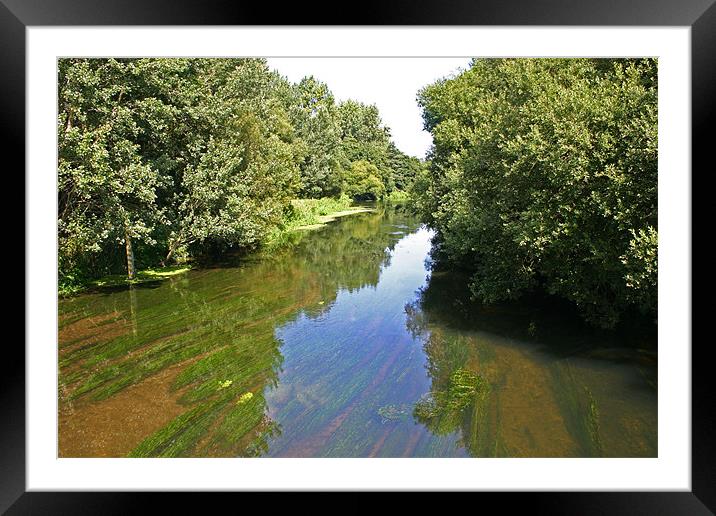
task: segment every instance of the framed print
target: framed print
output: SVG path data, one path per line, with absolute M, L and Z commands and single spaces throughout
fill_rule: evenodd
M 110 503 L 121 513 L 131 497 L 96 491 L 530 491 L 518 501 L 542 512 L 707 514 L 716 508 L 711 382 L 703 342 L 692 339 L 692 170 L 706 160 L 706 130 L 714 121 L 713 94 L 716 9 L 710 1 L 631 3 L 618 8 L 582 3 L 527 2 L 391 3 L 316 27 L 302 10 L 191 2 L 2 2 L 3 103 L 8 153 L 25 149 L 26 350 L 7 363 L 1 506 L 11 512 L 71 512 Z

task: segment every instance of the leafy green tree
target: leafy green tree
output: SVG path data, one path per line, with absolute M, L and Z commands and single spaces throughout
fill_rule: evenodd
M 346 179 L 345 192 L 350 196 L 358 200 L 377 200 L 382 198 L 385 193 L 385 186 L 381 179 L 379 170 L 376 166 L 364 160 L 360 160 L 352 163 Z
M 143 159 L 137 139 L 144 129 L 140 121 L 145 111 L 133 64 L 114 60 L 61 60 L 59 94 L 60 112 L 58 119 L 58 216 L 59 253 L 61 270 L 72 270 L 89 253 L 99 253 L 111 245 L 125 246 L 128 277 L 133 278 L 135 273 L 133 241 L 156 244 L 152 234 L 156 225 L 164 223 L 164 213 L 156 204 L 157 190 L 161 185 L 161 177 L 153 167 Z
M 656 309 L 657 148 L 657 93 L 655 60 L 533 59 L 475 59 L 469 69 L 455 78 L 439 81 L 422 90 L 418 99 L 424 111 L 425 126 L 434 136 L 430 174 L 417 180 L 413 195 L 424 220 L 438 230 L 436 257 L 474 271 L 470 286 L 475 296 L 487 302 L 516 298 L 530 289 L 541 288 L 574 301 L 589 320 L 609 328 L 630 306 L 655 315 Z
M 300 167 L 301 179 L 301 189 L 300 193 L 302 197 L 316 198 L 340 195 L 342 177 L 341 172 L 342 146 L 338 113 L 333 96 L 327 86 L 312 77 L 306 77 L 295 86 L 295 101 L 290 111 L 298 140 L 297 144 L 302 146 Z
M 293 128 L 275 92 L 276 78 L 261 60 L 218 60 L 207 64 L 192 112 L 205 128 L 204 139 L 194 143 L 199 150 L 195 159 L 191 160 L 179 178 L 175 196 L 176 215 L 168 241 L 167 262 L 178 249 L 197 244 L 213 244 L 222 247 L 249 247 L 258 245 L 271 229 L 280 223 L 291 199 L 298 187 L 298 169 L 292 142 Z
M 401 187 L 409 181 L 415 164 L 390 144 L 389 131 L 381 122 L 377 108 L 350 101 L 337 105 L 328 86 L 309 76 L 295 85 L 269 69 L 264 59 L 146 59 L 63 59 L 59 61 L 58 174 L 59 281 L 69 283 L 83 277 L 94 277 L 124 268 L 132 279 L 138 266 L 163 264 L 229 248 L 241 249 L 259 246 L 291 216 L 291 199 L 300 196 L 309 197 L 340 196 L 345 182 L 357 198 L 381 198 L 398 180 Z M 344 178 L 353 169 L 359 176 Z
M 423 163 L 417 158 L 412 156 L 407 155 L 398 149 L 392 141 L 389 144 L 387 156 L 387 163 L 388 167 L 391 172 L 391 181 L 394 188 L 398 190 L 405 191 L 409 190 L 416 177 L 424 167 Z
M 390 131 L 382 122 L 378 109 L 375 105 L 367 105 L 351 100 L 349 100 L 338 105 L 344 159 L 343 166 L 347 173 L 350 173 L 351 163 L 357 161 L 365 161 L 378 168 L 378 176 L 385 187 L 386 192 L 392 191 L 394 187 L 389 161 Z

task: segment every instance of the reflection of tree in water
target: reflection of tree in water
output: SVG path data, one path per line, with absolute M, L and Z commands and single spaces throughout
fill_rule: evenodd
M 403 235 L 395 235 L 385 229 L 397 220 L 403 220 L 393 209 L 380 209 L 375 212 L 350 216 L 329 225 L 315 232 L 300 232 L 301 240 L 294 244 L 294 248 L 270 256 L 270 267 L 282 272 L 286 267 L 297 268 L 304 274 L 311 274 L 314 278 L 323 299 L 334 299 L 338 290 L 343 289 L 351 292 L 367 286 L 376 286 L 382 269 L 390 264 L 390 252 Z
M 415 418 L 437 436 L 459 431 L 460 443 L 472 457 L 528 455 L 533 452 L 524 447 L 524 436 L 518 437 L 500 427 L 505 417 L 513 420 L 514 413 L 503 413 L 501 408 L 504 400 L 502 389 L 513 366 L 522 366 L 530 360 L 504 347 L 496 346 L 492 339 L 496 334 L 518 339 L 529 336 L 529 324 L 535 320 L 542 331 L 543 319 L 536 318 L 528 305 L 513 305 L 487 306 L 472 302 L 459 272 L 433 271 L 426 286 L 422 289 L 416 301 L 406 306 L 408 330 L 415 336 L 423 339 L 427 363 L 426 368 L 432 383 L 430 392 L 416 404 L 414 412 Z M 520 425 L 529 420 L 533 411 L 529 408 L 529 416 L 520 419 Z M 542 389 L 546 385 L 540 384 L 534 387 Z M 524 396 L 532 396 L 531 392 L 525 391 Z
M 464 446 L 472 456 L 487 456 L 495 453 L 496 447 L 492 429 L 488 426 L 487 411 L 490 401 L 491 386 L 483 371 L 482 363 L 490 358 L 484 354 L 481 358 L 475 343 L 437 327 L 428 329 L 428 316 L 424 309 L 424 299 L 422 295 L 416 302 L 406 305 L 407 327 L 414 337 L 420 336 L 425 340 L 424 349 L 427 359 L 426 367 L 432 383 L 430 392 L 424 395 L 414 406 L 413 414 L 416 420 L 436 435 L 445 435 L 459 431 L 461 435 L 459 445 Z
M 269 438 L 280 432 L 280 427 L 266 415 L 265 387 L 276 384 L 282 361 L 279 342 L 274 335 L 275 328 L 292 320 L 302 311 L 311 316 L 316 316 L 328 309 L 340 289 L 351 290 L 377 284 L 381 268 L 388 263 L 391 249 L 399 239 L 383 227 L 391 221 L 391 214 L 376 213 L 349 217 L 314 233 L 306 233 L 294 248 L 278 251 L 271 257 L 249 257 L 237 267 L 200 270 L 168 280 L 167 284 L 155 289 L 138 289 L 130 304 L 121 292 L 75 298 L 61 303 L 60 354 L 60 384 L 70 392 L 69 401 L 100 401 L 173 365 L 185 364 L 169 388 L 187 410 L 144 440 L 130 453 L 134 456 L 251 456 L 266 453 Z M 81 320 L 112 312 L 118 315 L 107 322 L 131 321 L 129 327 L 136 329 L 108 339 L 63 337 L 62 328 Z

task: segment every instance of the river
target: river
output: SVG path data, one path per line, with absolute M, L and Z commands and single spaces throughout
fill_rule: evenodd
M 318 230 L 294 233 L 285 247 L 185 273 L 156 283 L 99 290 L 59 302 L 59 457 L 235 457 L 258 456 L 301 457 L 657 457 L 657 389 L 655 332 L 637 330 L 617 333 L 587 329 L 572 312 L 527 303 L 482 308 L 471 301 L 458 272 L 430 272 L 431 232 L 398 208 L 340 218 Z

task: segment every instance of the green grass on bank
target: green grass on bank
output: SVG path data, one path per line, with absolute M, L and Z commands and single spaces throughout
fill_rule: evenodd
M 394 190 L 386 196 L 385 200 L 389 203 L 405 203 L 409 201 L 409 195 L 407 192 L 400 190 Z
M 69 297 L 78 294 L 96 287 L 107 287 L 139 284 L 154 281 L 162 280 L 175 275 L 183 273 L 191 269 L 190 265 L 183 264 L 165 267 L 150 268 L 137 271 L 136 276 L 133 280 L 129 280 L 126 274 L 118 274 L 108 275 L 97 279 L 81 281 L 74 280 L 73 278 L 67 278 L 63 281 L 61 280 L 58 286 L 58 293 L 59 297 Z
M 337 199 L 332 198 L 310 199 L 295 199 L 291 201 L 291 210 L 287 220 L 286 226 L 291 229 L 295 229 L 300 227 L 321 224 L 321 218 L 328 216 L 333 213 L 345 211 L 351 208 L 352 201 L 347 195 L 343 195 Z
M 357 213 L 372 211 L 368 208 L 352 206 L 352 201 L 350 197 L 343 195 L 339 198 L 303 199 L 295 199 L 291 201 L 290 211 L 283 225 L 274 229 L 269 235 L 265 243 L 265 247 L 272 249 L 279 247 L 292 241 L 290 235 L 296 231 L 316 229 L 339 217 Z

